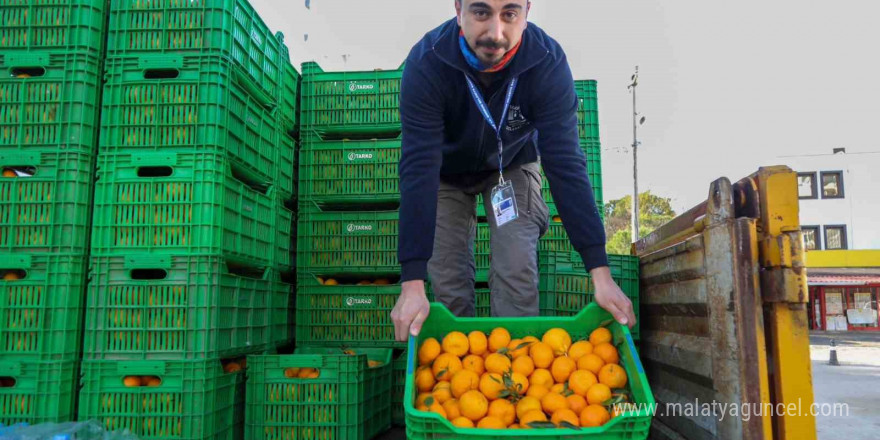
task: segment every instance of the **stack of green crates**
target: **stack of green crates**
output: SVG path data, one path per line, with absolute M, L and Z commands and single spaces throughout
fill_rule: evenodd
M 87 261 L 94 160 L 96 150 L 106 9 L 104 2 L 19 0 L 0 2 L 0 169 L 0 349 L 0 426 L 21 423 L 61 422 L 74 419 Z
M 394 328 L 389 315 L 399 295 L 400 267 L 397 260 L 398 210 L 400 197 L 397 169 L 401 151 L 399 97 L 402 69 L 353 72 L 325 72 L 316 62 L 303 63 L 300 100 L 299 211 L 297 230 L 297 290 L 296 341 L 299 348 L 351 347 L 393 349 L 399 353 L 405 345 L 395 341 Z M 390 410 L 383 422 L 385 428 L 391 422 Z M 398 397 L 394 409 L 400 408 Z
M 90 278 L 87 288 L 79 419 L 95 419 L 109 429 L 128 429 L 143 439 L 188 438 L 244 438 L 246 355 L 269 352 L 291 339 L 292 298 L 295 147 L 295 108 L 298 78 L 280 34 L 273 35 L 247 0 L 156 2 L 116 0 L 110 2 L 91 239 Z

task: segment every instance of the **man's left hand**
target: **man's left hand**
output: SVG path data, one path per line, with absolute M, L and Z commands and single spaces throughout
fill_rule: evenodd
M 636 320 L 631 300 L 624 294 L 620 288 L 612 278 L 608 266 L 591 269 L 591 277 L 593 281 L 595 289 L 595 301 L 601 307 L 610 313 L 620 324 L 625 325 L 631 328 L 636 324 Z

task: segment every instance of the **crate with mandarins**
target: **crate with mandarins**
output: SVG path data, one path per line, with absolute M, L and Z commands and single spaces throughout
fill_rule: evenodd
M 288 307 L 293 288 L 272 269 L 256 269 L 237 266 L 220 257 L 171 256 L 159 254 L 130 254 L 125 256 L 91 257 L 91 277 L 85 303 L 86 314 L 83 354 L 86 359 L 163 360 L 226 358 L 271 350 L 278 344 L 288 339 L 290 327 Z
M 392 277 L 363 275 L 359 276 L 330 276 L 324 277 L 307 274 L 299 274 L 297 279 L 296 302 L 296 344 L 312 346 L 385 347 L 400 347 L 406 344 L 395 341 L 394 326 L 389 315 L 400 294 L 399 276 Z M 433 297 L 428 284 L 426 292 L 430 301 Z
M 3 2 L 0 6 L 0 51 L 7 53 L 20 51 L 25 53 L 35 51 L 77 52 L 88 53 L 98 56 L 102 54 L 105 40 L 107 8 L 109 2 L 70 0 L 47 1 L 43 0 L 16 0 Z
M 455 318 L 444 306 L 434 303 L 419 336 L 410 338 L 404 406 L 408 439 L 501 438 L 525 435 L 536 439 L 571 438 L 595 439 L 646 438 L 651 418 L 649 407 L 655 403 L 628 329 L 616 323 L 607 312 L 592 303 L 575 317 L 503 318 Z
M 88 249 L 94 174 L 93 169 L 93 155 L 71 150 L 49 150 L 3 149 L 0 153 L 0 167 L 2 174 L 0 181 L 0 250 L 5 252 L 52 253 L 84 256 Z
M 241 175 L 242 171 L 222 154 L 215 152 L 170 152 L 137 152 L 99 155 L 95 197 L 91 253 L 95 256 L 117 256 L 135 253 L 155 253 L 168 255 L 221 256 L 248 267 L 269 267 L 282 271 L 292 271 L 291 244 L 293 212 L 284 205 L 274 187 L 265 188 L 253 186 L 252 182 Z
M 141 360 L 123 361 L 85 360 L 82 364 L 82 386 L 78 407 L 79 420 L 96 420 L 108 430 L 128 430 L 143 440 L 212 438 L 223 439 L 243 439 L 245 387 L 246 358 L 179 361 L 153 361 Z
M 88 270 L 86 257 L 79 255 L 36 253 L 5 253 L 0 253 L 0 313 L 3 321 L 0 330 L 0 360 L 59 361 L 76 359 L 80 352 L 83 300 Z
M 246 0 L 160 1 L 121 0 L 111 2 L 109 13 L 109 25 L 107 35 L 107 57 L 126 57 L 141 56 L 158 58 L 185 55 L 221 55 L 233 61 L 261 91 L 277 101 L 283 93 L 282 78 L 285 64 L 289 64 L 289 53 L 283 42 L 284 36 L 280 32 L 273 34 L 252 5 Z
M 20 423 L 34 424 L 49 422 L 62 422 L 73 420 L 75 416 L 75 403 L 77 384 L 77 373 L 78 361 L 72 359 L 47 361 L 29 360 L 21 360 L 12 356 L 2 355 L 0 359 L 0 426 L 8 426 Z
M 539 278 L 539 305 L 542 316 L 574 316 L 594 300 L 595 287 L 592 282 L 590 273 L 586 271 L 581 256 L 575 252 L 539 252 L 538 260 Z M 637 256 L 608 254 L 608 265 L 613 279 L 632 303 L 637 323 L 629 332 L 635 340 L 640 338 L 639 310 L 639 262 Z
M 6 153 L 18 151 L 37 152 L 46 150 L 94 154 L 98 143 L 101 73 L 101 58 L 96 52 L 38 52 L 1 50 L 0 55 L 0 68 L 4 73 L 0 78 L 0 145 Z M 0 35 L 8 30 L 0 24 Z
M 194 56 L 169 55 L 159 57 L 151 56 L 112 58 L 107 59 L 107 81 L 103 89 L 99 149 L 102 153 L 175 152 L 220 152 L 238 168 L 249 173 L 248 179 L 263 185 L 272 185 L 286 200 L 292 198 L 294 190 L 290 172 L 294 165 L 293 145 L 281 141 L 288 136 L 281 128 L 282 117 L 277 108 L 277 101 L 263 93 L 233 61 L 217 55 Z
M 363 210 L 341 209 L 337 207 L 323 208 L 313 202 L 303 200 L 299 205 L 297 226 L 296 261 L 298 271 L 329 277 L 340 275 L 355 276 L 372 276 L 377 279 L 400 274 L 400 267 L 397 256 L 399 213 L 396 205 L 363 205 L 356 207 Z
M 253 440 L 312 439 L 335 440 L 368 440 L 389 427 L 391 419 L 392 350 L 379 348 L 298 347 L 293 355 L 258 355 L 249 357 L 245 438 Z

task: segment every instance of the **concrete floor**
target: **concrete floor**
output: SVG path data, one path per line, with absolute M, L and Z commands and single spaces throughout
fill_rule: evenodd
M 830 411 L 835 404 L 844 405 L 838 415 L 817 415 L 816 421 L 819 440 L 845 439 L 850 440 L 874 440 L 880 438 L 880 332 L 810 332 L 810 346 L 814 393 L 814 399 L 817 404 L 825 404 Z M 402 440 L 406 438 L 404 429 L 399 426 L 375 438 L 379 440 Z M 828 366 L 831 339 L 836 340 L 839 366 Z
M 837 415 L 818 415 L 816 419 L 818 438 L 822 440 L 828 439 L 869 440 L 880 438 L 880 332 L 812 332 L 810 336 L 814 399 L 817 404 L 845 404 L 848 411 Z M 839 366 L 828 365 L 830 349 L 830 341 L 833 337 L 836 341 Z

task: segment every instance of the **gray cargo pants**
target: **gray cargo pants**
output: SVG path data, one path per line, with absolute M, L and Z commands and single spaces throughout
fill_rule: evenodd
M 497 172 L 470 187 L 462 188 L 440 181 L 433 256 L 428 263 L 428 270 L 435 299 L 443 304 L 458 317 L 473 317 L 475 313 L 475 272 L 474 249 L 476 230 L 476 194 L 482 194 L 490 230 L 491 262 L 488 281 L 491 292 L 491 316 L 504 317 L 539 316 L 537 249 L 538 240 L 548 229 L 549 211 L 541 193 L 542 179 L 538 162 L 504 170 L 504 179 L 512 182 L 518 210 L 518 218 L 498 228 L 496 224 L 491 203 L 491 191 L 498 184 L 499 176 Z

